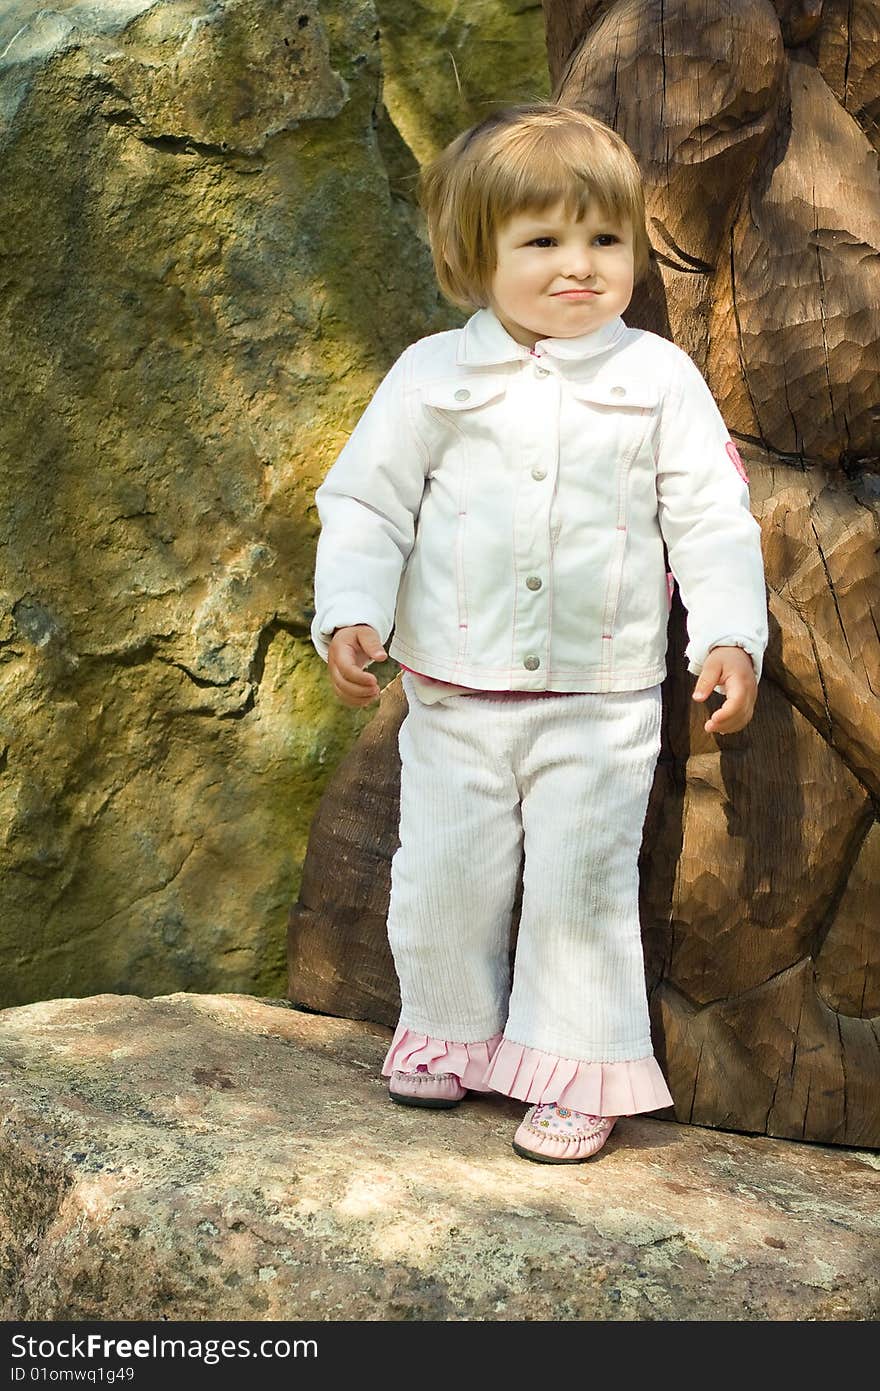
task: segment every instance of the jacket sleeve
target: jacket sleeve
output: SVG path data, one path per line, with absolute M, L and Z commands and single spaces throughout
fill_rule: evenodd
M 689 671 L 698 676 L 712 647 L 723 645 L 740 645 L 752 658 L 756 679 L 760 680 L 768 635 L 767 605 L 760 528 L 750 511 L 748 486 L 737 451 L 713 397 L 699 369 L 685 352 L 676 348 L 673 376 L 663 401 L 657 443 L 658 520 L 667 547 L 670 569 L 678 583 L 687 615 L 688 644 L 686 650 Z
M 401 574 L 413 545 L 428 464 L 425 448 L 415 431 L 405 388 L 412 361 L 412 345 L 399 357 L 379 385 L 348 440 L 314 496 L 321 525 L 315 562 L 315 612 L 311 627 L 311 639 L 320 656 L 327 662 L 331 635 L 336 627 L 367 623 L 376 629 L 384 646 L 393 626 Z

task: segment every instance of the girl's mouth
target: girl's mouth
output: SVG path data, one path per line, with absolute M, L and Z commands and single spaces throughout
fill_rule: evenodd
M 598 291 L 590 290 L 569 290 L 562 292 L 557 292 L 554 297 L 570 298 L 575 299 L 588 298 L 596 295 Z

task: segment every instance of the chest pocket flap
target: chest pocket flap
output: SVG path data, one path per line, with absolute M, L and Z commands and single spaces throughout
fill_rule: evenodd
M 655 385 L 627 378 L 618 380 L 610 378 L 587 383 L 577 382 L 569 382 L 569 389 L 576 398 L 592 405 L 637 410 L 654 410 L 659 402 L 659 392 Z
M 462 376 L 434 381 L 419 387 L 418 393 L 423 404 L 445 411 L 465 411 L 483 405 L 506 394 L 508 378 L 504 376 L 497 375 L 462 378 Z

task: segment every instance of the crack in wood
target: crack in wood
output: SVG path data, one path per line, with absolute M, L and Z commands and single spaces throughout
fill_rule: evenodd
M 729 233 L 730 277 L 731 291 L 731 302 L 736 328 L 737 351 L 741 377 L 751 405 L 754 420 L 759 432 L 756 442 L 761 448 L 769 451 L 769 447 L 764 437 L 757 404 L 750 386 L 743 345 L 743 333 L 737 297 L 736 278 L 736 267 L 734 245 L 734 222 L 732 222 Z M 751 205 L 748 211 L 751 217 Z
M 845 645 L 850 664 L 853 660 L 852 653 L 848 640 L 839 604 L 827 559 L 820 541 L 818 532 L 812 516 L 810 522 L 817 548 L 823 567 Z
M 844 67 L 843 84 L 843 105 L 848 110 L 849 89 L 848 91 L 849 73 L 852 51 L 852 31 L 853 9 L 854 0 L 849 0 L 846 24 L 846 39 L 847 47 Z
M 831 746 L 836 748 L 832 715 L 820 659 L 814 635 L 808 624 L 805 623 L 805 627 L 813 652 L 817 674 L 821 689 L 827 724 L 827 730 L 824 735 Z
M 815 928 L 810 944 L 810 954 L 816 963 L 836 921 L 839 909 L 849 884 L 850 878 L 875 823 L 874 804 L 868 799 L 861 815 L 857 820 L 842 856 L 842 864 L 825 913 Z M 825 1001 L 825 996 L 817 986 L 817 994 Z M 835 1005 L 826 1000 L 830 1008 L 837 1010 Z
M 826 285 L 822 260 L 822 249 L 819 243 L 818 213 L 815 196 L 815 180 L 811 185 L 811 200 L 813 214 L 815 241 L 814 240 L 819 281 L 819 298 L 820 326 L 822 338 L 824 370 L 833 425 L 837 425 L 831 377 L 827 336 Z

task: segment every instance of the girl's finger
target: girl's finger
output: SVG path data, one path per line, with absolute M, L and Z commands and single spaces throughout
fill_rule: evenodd
M 744 712 L 740 703 L 728 699 L 722 706 L 703 726 L 707 733 L 733 733 L 744 727 L 747 722 L 743 717 Z
M 351 708 L 360 708 L 365 707 L 378 698 L 378 692 L 368 696 L 350 696 L 337 692 L 339 699 L 347 706 Z
M 376 678 L 363 669 L 361 665 L 351 660 L 337 659 L 330 667 L 331 674 L 356 685 L 366 686 L 372 684 Z
M 379 694 L 378 684 L 374 678 L 368 677 L 366 683 L 361 679 L 356 680 L 348 679 L 337 671 L 333 676 L 333 683 L 337 693 L 344 698 L 355 700 L 359 703 L 367 703 Z M 364 674 L 358 673 L 359 678 Z
M 365 708 L 378 699 L 377 695 L 359 698 L 352 698 L 344 697 L 340 695 L 339 699 L 347 708 L 358 709 Z

